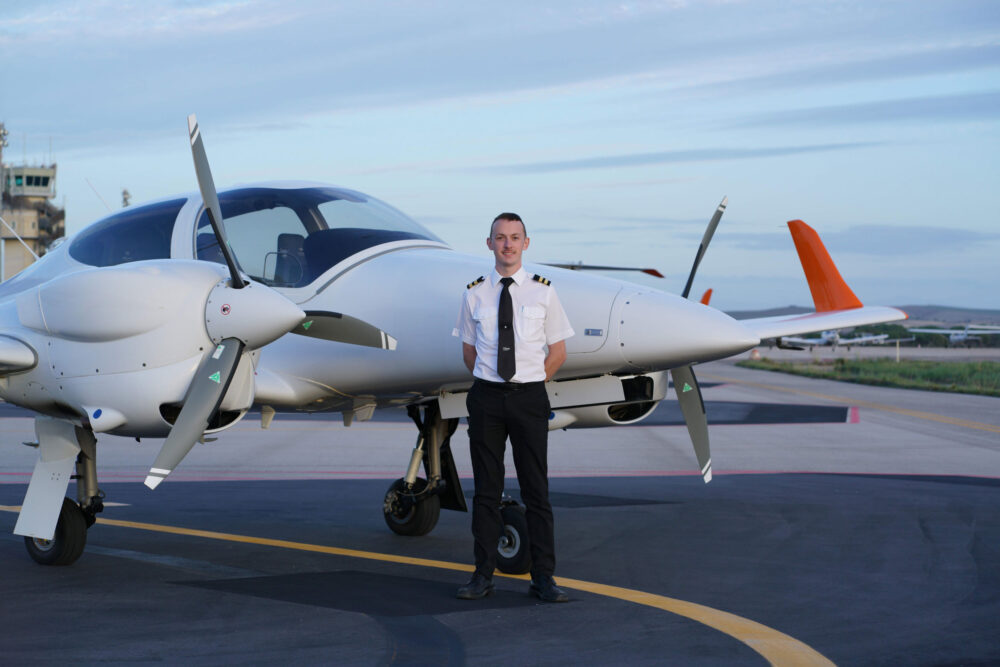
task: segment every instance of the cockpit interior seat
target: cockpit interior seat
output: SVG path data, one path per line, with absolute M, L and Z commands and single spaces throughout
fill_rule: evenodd
M 274 284 L 278 286 L 295 286 L 301 283 L 306 275 L 306 262 L 303 247 L 305 238 L 302 234 L 288 233 L 280 233 L 277 239 L 277 254 L 274 279 Z

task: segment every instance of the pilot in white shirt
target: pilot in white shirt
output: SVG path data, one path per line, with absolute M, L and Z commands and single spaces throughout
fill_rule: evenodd
M 547 441 L 550 407 L 545 385 L 566 359 L 565 340 L 575 333 L 548 278 L 528 273 L 521 264 L 521 254 L 530 245 L 522 219 L 514 213 L 503 213 L 494 220 L 487 243 L 497 262 L 489 277 L 480 277 L 467 286 L 454 335 L 462 339 L 463 360 L 476 379 L 468 395 L 470 451 L 475 479 L 472 525 L 476 569 L 470 581 L 457 591 L 460 599 L 478 599 L 491 595 L 499 540 L 503 529 L 500 503 L 504 485 L 504 450 L 509 436 L 527 521 L 532 562 L 530 591 L 546 602 L 565 602 L 569 598 L 554 582 L 555 559 L 553 516 L 548 496 Z

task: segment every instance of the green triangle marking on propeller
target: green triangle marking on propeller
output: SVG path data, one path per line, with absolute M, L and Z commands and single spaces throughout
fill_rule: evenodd
M 303 329 L 308 330 L 312 325 L 314 321 L 313 320 L 309 320 L 309 321 L 303 323 L 302 325 Z
M 685 382 L 683 386 L 682 391 L 684 393 L 688 392 L 692 390 L 692 388 L 689 384 Z
M 218 372 L 216 372 L 209 376 L 209 379 L 216 383 L 221 383 L 221 379 L 220 372 L 216 371 Z

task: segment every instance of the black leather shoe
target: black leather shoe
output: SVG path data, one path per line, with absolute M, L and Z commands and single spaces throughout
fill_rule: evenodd
M 553 577 L 549 575 L 541 575 L 533 577 L 529 589 L 530 593 L 535 595 L 540 599 L 546 602 L 569 602 L 569 597 L 565 592 L 555 584 Z
M 494 586 L 492 577 L 487 577 L 477 572 L 472 577 L 468 583 L 458 589 L 457 594 L 458 599 L 474 600 L 483 598 L 491 595 L 494 591 Z

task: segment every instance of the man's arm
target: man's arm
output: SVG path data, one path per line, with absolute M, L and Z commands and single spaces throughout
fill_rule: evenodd
M 475 346 L 467 343 L 463 342 L 462 349 L 463 360 L 470 373 L 474 371 L 477 355 Z
M 565 341 L 560 341 L 549 346 L 548 353 L 544 361 L 544 365 L 546 376 L 546 381 L 550 380 L 553 376 L 563 364 L 567 357 L 566 346 Z M 473 355 L 476 353 L 473 347 Z

